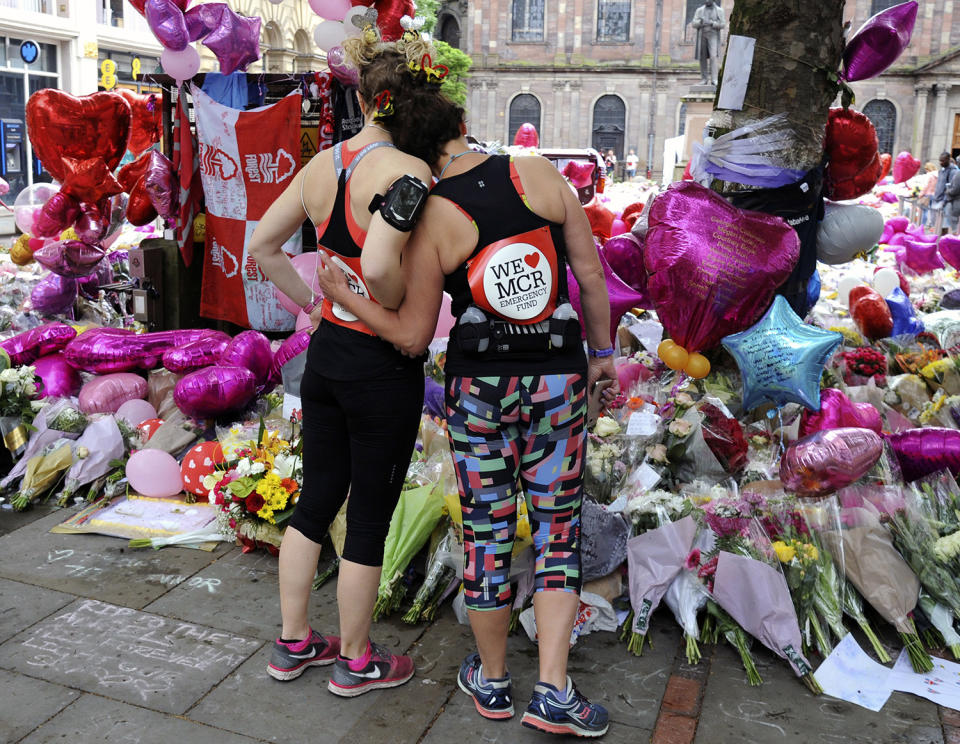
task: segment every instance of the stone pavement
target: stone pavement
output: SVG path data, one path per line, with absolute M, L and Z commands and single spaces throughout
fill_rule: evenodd
M 264 674 L 271 643 L 279 628 L 275 557 L 224 546 L 211 553 L 188 549 L 128 550 L 125 540 L 91 535 L 54 535 L 48 530 L 69 516 L 67 511 L 40 508 L 24 514 L 0 513 L 0 743 L 84 742 L 235 744 L 257 742 L 401 742 L 433 744 L 475 742 L 545 742 L 557 739 L 521 727 L 517 718 L 507 722 L 484 721 L 455 683 L 458 664 L 471 647 L 469 630 L 457 623 L 448 605 L 430 626 L 409 626 L 394 618 L 374 625 L 374 640 L 414 655 L 418 675 L 405 686 L 344 701 L 326 691 L 327 669 L 309 669 L 299 680 L 281 684 Z M 582 637 L 571 653 L 570 672 L 583 692 L 610 709 L 612 722 L 606 743 L 739 744 L 746 742 L 960 744 L 960 715 L 918 698 L 896 692 L 880 714 L 829 698 L 814 698 L 778 659 L 758 647 L 753 651 L 765 685 L 749 688 L 735 654 L 727 647 L 705 647 L 705 660 L 693 667 L 686 665 L 679 632 L 664 614 L 653 623 L 653 647 L 632 658 L 610 632 Z M 524 635 L 510 639 L 511 665 L 519 707 L 535 681 L 536 652 Z M 322 632 L 336 632 L 335 590 L 332 582 L 314 594 L 312 621 Z

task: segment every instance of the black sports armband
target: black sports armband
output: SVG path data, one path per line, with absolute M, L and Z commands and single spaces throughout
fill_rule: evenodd
M 379 210 L 383 218 L 389 225 L 402 232 L 408 232 L 413 229 L 425 204 L 430 189 L 418 179 L 410 175 L 405 175 L 389 186 L 385 195 L 376 194 L 369 207 L 370 214 Z

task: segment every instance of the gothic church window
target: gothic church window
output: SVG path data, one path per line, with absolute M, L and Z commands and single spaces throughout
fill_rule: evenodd
M 879 153 L 893 153 L 896 124 L 896 108 L 890 100 L 874 99 L 867 103 L 861 112 L 870 119 L 876 129 L 879 143 Z
M 522 124 L 527 123 L 533 124 L 539 133 L 540 129 L 541 107 L 539 100 L 531 94 L 519 94 L 511 101 L 509 111 L 509 130 L 508 143 L 512 144 L 517 132 Z

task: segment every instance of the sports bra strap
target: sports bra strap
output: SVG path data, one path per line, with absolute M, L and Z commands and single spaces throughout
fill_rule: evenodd
M 302 207 L 307 217 L 313 225 L 315 224 L 306 206 L 304 198 L 304 183 L 306 179 L 308 169 L 313 161 L 311 157 L 306 166 L 303 167 L 300 183 L 300 198 Z
M 380 147 L 395 147 L 392 142 L 380 141 L 375 141 L 362 148 L 353 158 L 345 171 L 345 179 L 349 180 L 358 163 L 371 151 Z M 335 145 L 333 155 L 335 172 L 338 180 L 344 172 L 344 167 L 341 142 Z

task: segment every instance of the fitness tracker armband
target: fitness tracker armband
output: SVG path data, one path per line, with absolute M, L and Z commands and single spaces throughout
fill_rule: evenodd
M 370 214 L 379 210 L 383 218 L 389 225 L 402 232 L 408 232 L 413 229 L 425 204 L 430 189 L 418 179 L 410 175 L 404 175 L 388 187 L 385 195 L 376 194 L 369 207 Z

